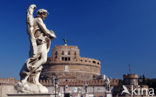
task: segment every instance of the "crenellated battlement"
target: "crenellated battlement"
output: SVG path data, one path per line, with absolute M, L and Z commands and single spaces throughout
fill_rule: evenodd
M 67 80 L 67 81 L 63 79 L 59 79 L 58 82 L 58 86 L 66 86 L 64 85 L 73 86 L 84 86 L 86 84 L 89 86 L 104 86 L 105 84 L 105 80 L 100 79 L 98 80 L 83 81 L 77 80 L 72 79 L 74 80 Z M 40 83 L 44 85 L 45 86 L 51 86 L 55 84 L 52 84 L 52 80 L 40 80 Z M 119 84 L 119 79 L 112 79 L 110 84 L 112 85 L 110 86 L 114 86 Z
M 72 80 L 66 81 L 62 79 L 63 80 L 59 80 L 58 82 L 58 86 L 66 86 L 64 85 L 73 86 L 85 86 L 83 85 L 88 84 L 88 86 L 101 86 L 102 84 L 102 87 L 105 83 L 105 80 L 98 80 L 84 81 Z M 44 80 L 40 80 L 40 83 L 46 86 L 50 86 L 53 85 L 51 80 L 47 81 Z
M 17 80 L 16 80 L 12 77 L 8 78 L 0 78 L 0 84 L 3 85 L 1 84 L 13 85 L 17 82 L 19 81 Z

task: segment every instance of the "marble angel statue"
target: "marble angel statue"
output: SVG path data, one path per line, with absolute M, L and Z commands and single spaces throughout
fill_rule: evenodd
M 15 87 L 19 93 L 48 93 L 48 89 L 41 84 L 39 82 L 39 78 L 41 71 L 43 67 L 42 65 L 46 63 L 47 59 L 47 55 L 49 51 L 52 39 L 56 38 L 56 37 L 55 33 L 51 30 L 48 30 L 46 26 L 43 21 L 48 15 L 48 14 L 47 10 L 43 9 L 40 9 L 38 10 L 35 18 L 33 16 L 34 10 L 36 9 L 36 5 L 33 4 L 28 8 L 27 13 L 27 17 L 26 15 L 27 23 L 26 21 L 27 27 L 27 33 L 29 36 L 30 43 L 30 47 L 29 58 L 27 59 L 20 72 L 20 81 Z

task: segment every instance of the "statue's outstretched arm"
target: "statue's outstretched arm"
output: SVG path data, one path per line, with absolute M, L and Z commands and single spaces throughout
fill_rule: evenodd
M 34 20 L 33 13 L 36 8 L 36 6 L 37 5 L 33 4 L 31 5 L 30 5 L 27 11 L 26 17 L 27 21 L 26 24 L 27 22 L 27 32 L 29 36 L 31 45 L 32 46 L 30 56 L 36 56 L 37 54 L 37 45 L 36 40 L 34 36 L 34 31 L 33 33 L 34 29 Z
M 53 31 L 49 31 L 46 26 L 43 22 L 44 21 L 40 18 L 38 18 L 38 24 L 41 29 L 45 34 L 51 38 L 56 38 L 56 36 L 54 32 Z
M 28 34 L 32 34 L 33 29 L 33 25 L 34 21 L 33 13 L 36 8 L 36 6 L 37 5 L 34 4 L 30 5 L 27 11 L 27 16 L 26 14 L 27 20 L 27 32 Z

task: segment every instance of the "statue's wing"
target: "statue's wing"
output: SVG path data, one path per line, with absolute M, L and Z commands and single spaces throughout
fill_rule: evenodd
M 31 5 L 30 5 L 27 11 L 27 17 L 26 15 L 27 19 L 27 32 L 28 34 L 32 33 L 33 29 L 33 25 L 34 21 L 33 23 L 34 19 L 33 15 L 35 8 L 36 10 L 36 6 L 37 5 L 33 4 Z
M 30 56 L 31 56 L 35 57 L 33 56 L 37 55 L 37 50 L 38 52 L 37 47 L 36 40 L 34 36 L 34 25 L 33 27 L 34 23 L 34 19 L 33 15 L 35 8 L 36 10 L 36 5 L 32 4 L 33 5 L 30 5 L 27 11 L 26 17 L 27 23 L 26 21 L 27 25 L 27 32 L 29 36 L 31 45 L 32 47 L 31 46 L 31 51 Z

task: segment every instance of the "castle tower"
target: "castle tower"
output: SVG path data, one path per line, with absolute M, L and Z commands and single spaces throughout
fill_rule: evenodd
M 92 80 L 94 76 L 98 76 L 100 75 L 101 65 L 100 61 L 95 59 L 89 58 L 85 58 L 80 56 L 80 52 L 77 46 L 62 45 L 58 45 L 54 47 L 52 51 L 52 56 L 48 58 L 47 64 L 45 64 L 43 70 L 41 74 L 41 79 L 46 79 L 44 80 L 51 79 L 52 77 L 52 75 L 56 75 L 59 79 L 67 79 L 84 80 Z
M 138 85 L 138 75 L 136 74 L 128 74 L 126 75 L 127 74 L 123 75 L 123 80 L 125 85 Z

